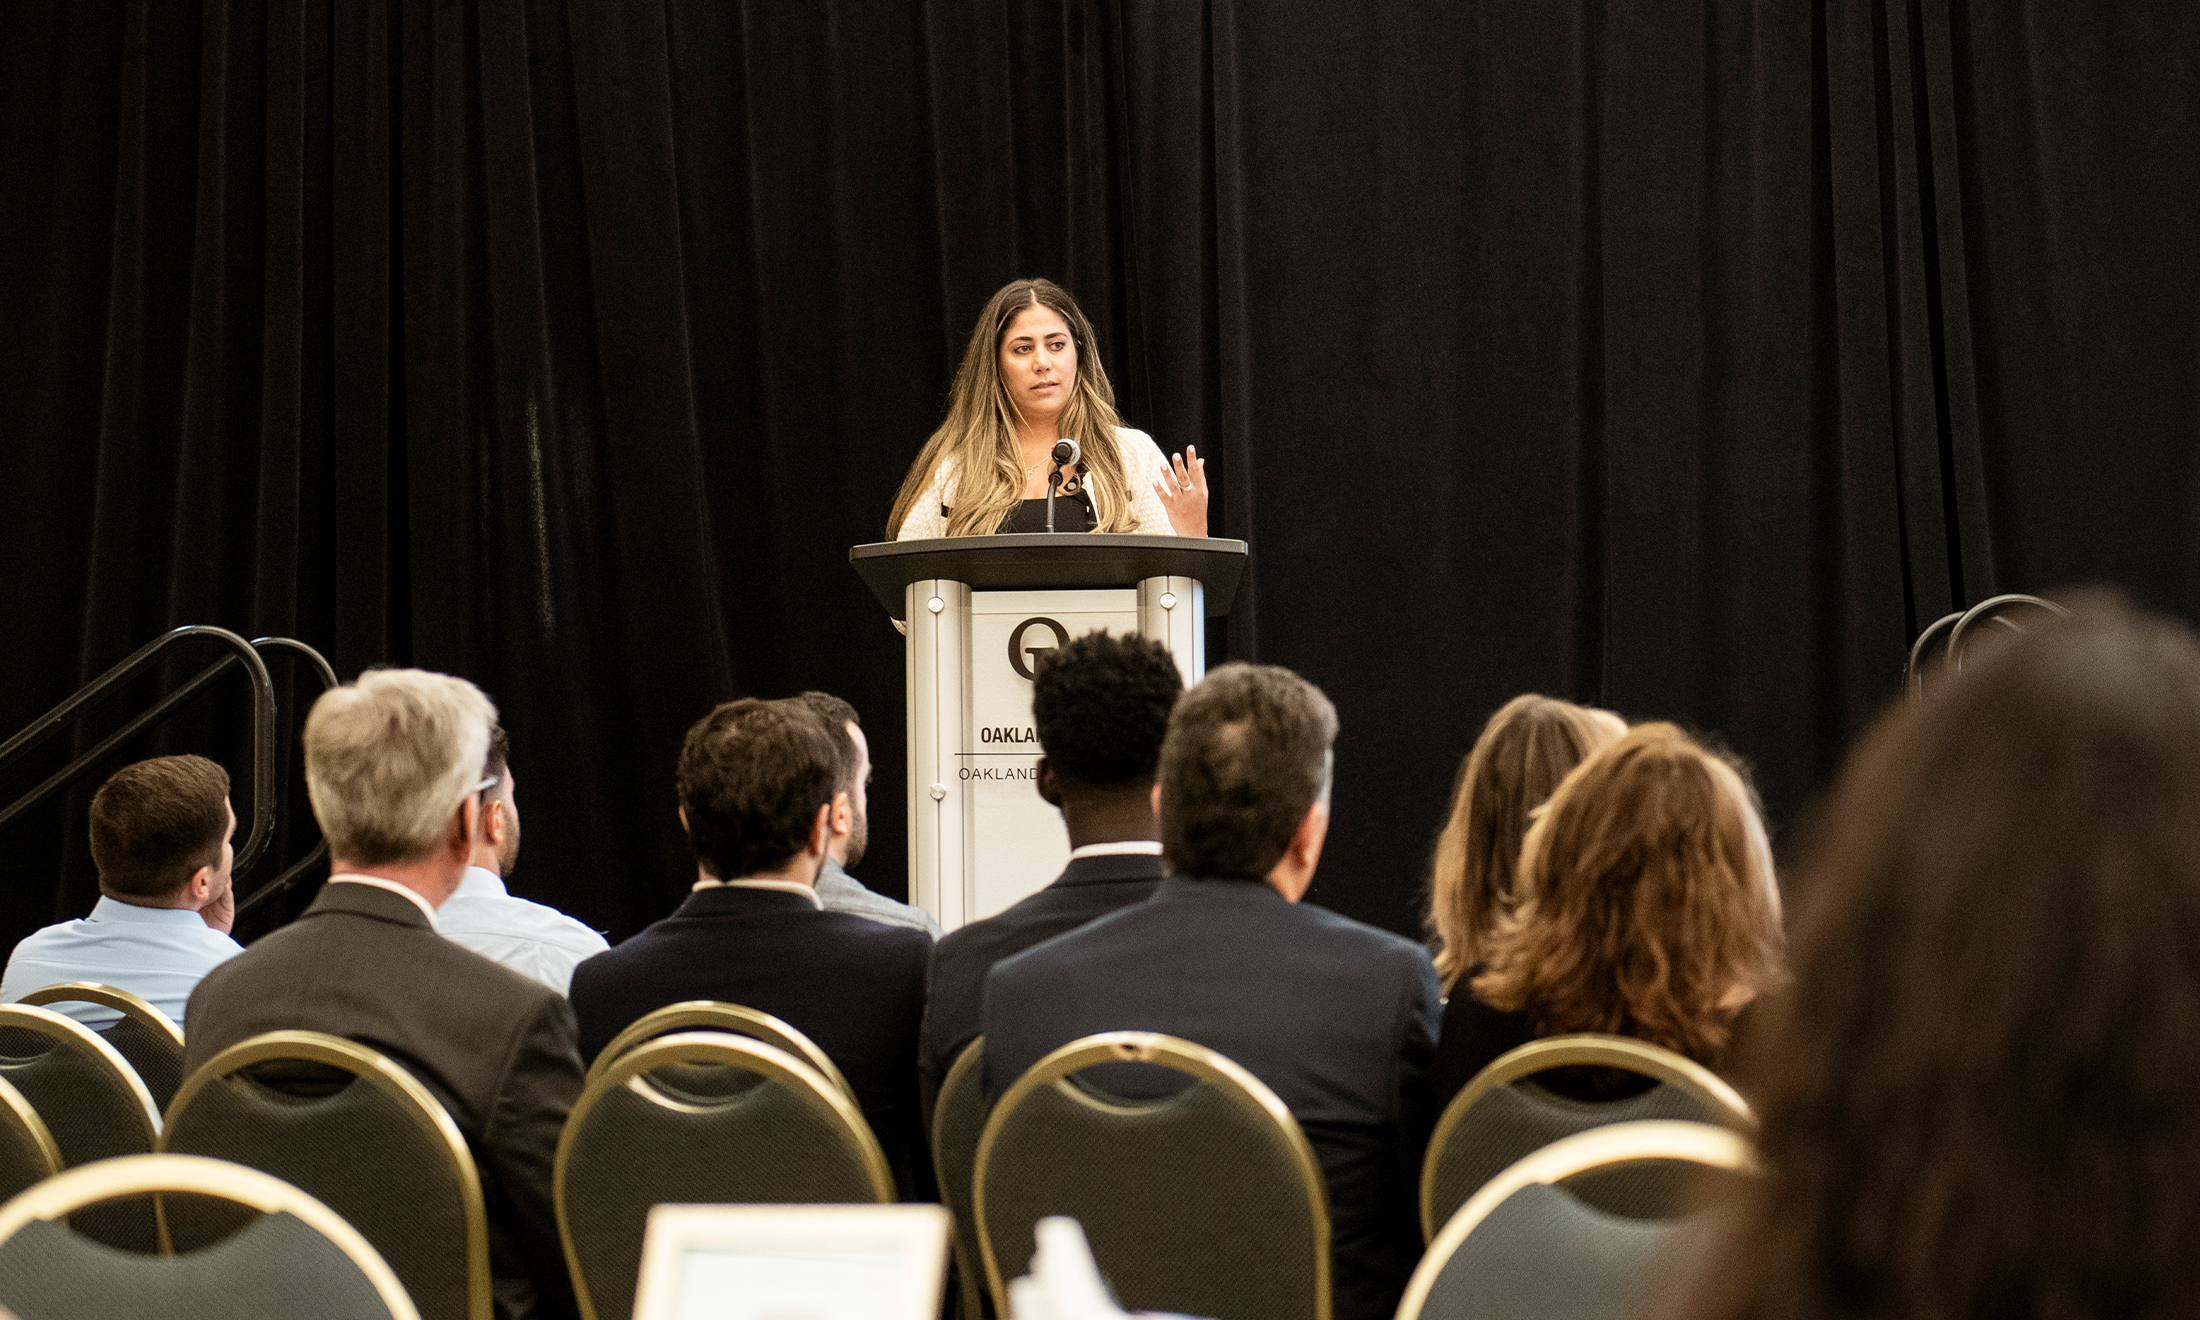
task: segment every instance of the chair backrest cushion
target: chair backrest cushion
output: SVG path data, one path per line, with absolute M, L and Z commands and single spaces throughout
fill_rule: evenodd
M 878 1200 L 862 1155 L 817 1107 L 787 1087 L 737 1068 L 671 1066 L 655 1069 L 638 1079 L 673 1103 L 661 1103 L 638 1093 L 631 1084 L 612 1087 L 581 1115 L 567 1137 L 561 1203 L 572 1248 L 596 1315 L 603 1320 L 630 1315 L 649 1208 L 658 1203 L 864 1203 Z
M 90 1240 L 59 1221 L 32 1221 L 0 1245 L 0 1303 L 26 1320 L 99 1320 L 121 1316 L 148 1320 L 386 1320 L 390 1316 L 370 1280 L 339 1247 L 294 1215 L 280 1213 L 261 1217 L 236 1234 L 201 1250 L 169 1257 L 133 1254 Z
M 169 1118 L 163 1141 L 165 1151 L 230 1160 L 281 1178 L 320 1200 L 355 1227 L 383 1257 L 411 1295 L 424 1320 L 465 1320 L 469 1306 L 466 1203 L 446 1150 L 400 1098 L 371 1083 L 331 1067 L 284 1060 L 208 1080 Z M 218 1214 L 205 1223 L 171 1212 L 169 1225 L 179 1251 L 199 1246 L 227 1227 Z
M 1625 1100 L 1587 1101 L 1560 1096 L 1527 1078 L 1494 1089 L 1478 1099 L 1452 1129 L 1442 1149 L 1431 1153 L 1433 1222 L 1438 1228 L 1474 1193 L 1521 1158 L 1567 1136 L 1609 1124 L 1650 1119 L 1676 1119 L 1719 1124 L 1725 1117 L 1674 1085 L 1663 1082 Z M 1683 1171 L 1663 1164 L 1646 1164 L 1583 1177 L 1569 1187 L 1583 1202 L 1608 1212 L 1640 1218 L 1660 1218 L 1678 1212 L 1688 1179 Z
M 184 1052 L 181 1044 L 165 1031 L 149 1023 L 125 1014 L 121 1019 L 99 1032 L 136 1071 L 159 1107 L 165 1110 L 183 1079 Z
M 1164 1099 L 1129 1101 L 1074 1092 L 1076 1079 L 1031 1088 L 998 1120 L 983 1174 L 982 1224 L 1003 1282 L 1028 1273 L 1036 1223 L 1048 1215 L 1068 1215 L 1082 1224 L 1096 1259 L 1126 1311 L 1162 1310 L 1230 1320 L 1283 1320 L 1320 1314 L 1317 1259 L 1329 1246 L 1292 1153 L 1256 1113 L 1212 1083 L 1200 1080 Z
M 151 1153 L 152 1139 L 142 1101 L 106 1058 L 66 1039 L 24 1027 L 0 1024 L 0 1077 L 12 1083 L 43 1119 L 67 1169 L 105 1158 Z M 101 1241 L 132 1250 L 150 1251 L 157 1247 L 157 1232 L 149 1201 L 133 1200 L 89 1208 L 74 1217 L 77 1228 Z
M 1533 1183 L 1509 1197 L 1466 1237 L 1442 1268 L 1420 1313 L 1420 1320 L 1463 1320 L 1464 1316 L 1500 1320 L 1625 1320 L 1638 1314 L 1643 1298 L 1670 1295 L 1675 1281 L 1694 1272 L 1702 1239 L 1692 1220 L 1672 1219 L 1655 1222 L 1606 1213 L 1582 1202 L 1563 1187 Z

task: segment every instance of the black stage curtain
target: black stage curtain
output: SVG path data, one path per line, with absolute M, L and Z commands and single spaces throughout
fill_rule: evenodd
M 624 936 L 672 907 L 691 873 L 673 818 L 671 766 L 682 730 L 717 700 L 825 687 L 863 710 L 878 762 L 869 883 L 902 891 L 901 644 L 843 561 L 848 544 L 877 539 L 895 483 L 931 426 L 978 306 L 1005 279 L 1043 273 L 1085 301 L 1130 423 L 1214 457 L 1216 532 L 1252 541 L 1255 566 L 1215 655 L 1288 664 L 1326 687 L 1343 715 L 1333 829 L 1315 900 L 1399 930 L 1417 930 L 1426 854 L 1457 762 L 1496 703 L 1532 688 L 1711 730 L 1754 763 L 1777 822 L 1790 822 L 1896 682 L 1908 638 L 1940 613 L 1991 593 L 2108 579 L 2185 616 L 2200 614 L 2200 238 L 2200 10 L 2182 0 L 2081 7 L 2048 0 L 1393 0 L 475 0 L 9 0 L 0 25 L 0 504 L 10 633 L 0 725 L 12 730 L 161 629 L 191 621 L 304 638 L 349 674 L 373 662 L 420 663 L 481 682 L 512 727 L 526 841 L 515 887 Z M 10 831 L 3 939 L 88 906 L 84 788 Z M 234 695 L 130 750 L 222 745 Z M 293 813 L 276 858 L 311 846 L 290 767 Z

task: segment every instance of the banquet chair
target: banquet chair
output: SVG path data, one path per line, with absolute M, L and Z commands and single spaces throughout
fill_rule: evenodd
M 132 992 L 92 982 L 63 982 L 36 989 L 16 1002 L 43 1007 L 57 1003 L 88 1003 L 120 1012 L 120 1019 L 106 1028 L 95 1028 L 135 1070 L 148 1089 L 158 1110 L 164 1112 L 183 1078 L 184 1038 L 181 1027 L 163 1011 Z
M 1614 1123 L 1660 1119 L 1695 1121 L 1752 1133 L 1755 1123 L 1746 1103 L 1729 1085 L 1698 1063 L 1673 1052 L 1631 1037 L 1579 1034 L 1536 1040 L 1500 1056 L 1474 1077 L 1446 1107 L 1430 1139 L 1420 1183 L 1420 1215 L 1424 1238 L 1430 1238 L 1475 1191 L 1528 1153 L 1575 1133 Z M 1651 1165 L 1624 1169 L 1580 1183 L 1574 1193 L 1593 1206 L 1615 1213 L 1654 1218 L 1669 1211 L 1681 1185 L 1670 1170 Z M 1637 1074 L 1655 1083 L 1646 1091 L 1624 1099 L 1588 1101 L 1561 1096 L 1535 1082 L 1536 1075 L 1555 1068 L 1602 1067 Z
M 1125 1310 L 1176 1312 L 1225 1320 L 1324 1320 L 1331 1314 L 1329 1220 L 1326 1187 L 1310 1145 L 1287 1108 L 1265 1084 L 1219 1053 L 1177 1038 L 1144 1032 L 1109 1032 L 1075 1041 L 1045 1056 L 1004 1092 L 985 1125 L 975 1159 L 973 1200 L 987 1282 L 996 1309 L 1007 1316 L 1006 1282 L 1029 1271 L 1038 1221 L 1059 1214 L 1078 1220 Z M 1098 1091 L 1073 1074 L 1108 1065 L 1143 1065 L 1177 1072 L 1182 1088 L 1158 1099 L 1128 1099 Z
M 307 1031 L 278 1031 L 250 1038 L 216 1054 L 182 1083 L 160 1139 L 161 1151 L 225 1159 L 282 1179 L 329 1206 L 360 1232 L 402 1280 L 414 1304 L 427 1320 L 491 1320 L 492 1297 L 485 1207 L 477 1170 L 464 1138 L 440 1102 L 414 1077 L 379 1052 L 338 1037 Z M 234 1226 L 212 1210 L 196 1216 L 169 1215 L 168 1226 L 177 1248 L 201 1247 Z
M 94 1162 L 52 1178 L 0 1207 L 0 1306 L 29 1320 L 261 1320 L 305 1316 L 321 1320 L 419 1320 L 397 1277 L 357 1232 L 317 1200 L 269 1175 L 220 1161 L 175 1155 L 140 1155 Z M 222 1240 L 183 1254 L 118 1252 L 76 1231 L 74 1225 L 89 1208 L 123 1201 L 152 1202 L 213 1200 L 235 1207 L 248 1222 Z
M 952 1214 L 954 1258 L 958 1276 L 962 1320 L 979 1320 L 983 1312 L 983 1264 L 974 1215 L 973 1184 L 977 1146 L 987 1117 L 983 1084 L 983 1036 L 965 1046 L 947 1073 L 934 1104 L 931 1138 L 932 1156 L 941 1199 Z
M 888 1203 L 894 1199 L 894 1183 L 882 1150 L 848 1093 L 799 1057 L 753 1038 L 700 1030 L 650 1040 L 625 1052 L 588 1081 L 563 1130 L 555 1158 L 553 1187 L 559 1229 L 583 1320 L 622 1320 L 631 1313 L 649 1209 L 658 1203 Z
M 853 1099 L 853 1090 L 832 1060 L 807 1035 L 777 1017 L 740 1005 L 705 999 L 674 1003 L 645 1014 L 619 1033 L 598 1055 L 589 1070 L 589 1081 L 634 1047 L 646 1041 L 677 1032 L 704 1030 L 726 1032 L 762 1041 L 802 1060 Z
M 0 1203 L 62 1170 L 61 1156 L 46 1125 L 28 1101 L 8 1082 L 0 1080 Z
M 66 1169 L 112 1157 L 151 1153 L 160 1126 L 159 1112 L 143 1081 L 112 1044 L 89 1028 L 50 1009 L 16 1003 L 0 1006 L 0 1080 L 9 1081 L 44 1121 Z M 73 1221 L 74 1228 L 112 1246 L 148 1252 L 157 1246 L 155 1222 L 147 1202 L 132 1201 L 88 1209 Z
M 1688 1168 L 1697 1179 L 1707 1169 L 1747 1175 L 1755 1168 L 1746 1139 L 1727 1128 L 1689 1122 L 1653 1120 L 1609 1125 L 1573 1135 L 1534 1152 L 1487 1183 L 1452 1216 L 1423 1255 L 1395 1315 L 1399 1320 L 1615 1320 L 1655 1312 L 1693 1277 L 1708 1238 L 1709 1212 L 1651 1220 L 1604 1212 L 1584 1202 L 1571 1190 L 1574 1183 L 1644 1163 Z

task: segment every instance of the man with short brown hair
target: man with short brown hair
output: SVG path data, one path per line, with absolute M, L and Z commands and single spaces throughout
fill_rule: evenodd
M 1412 941 L 1300 902 L 1312 881 L 1327 836 L 1335 710 L 1319 689 L 1284 668 L 1231 664 L 1218 669 L 1175 704 L 1162 746 L 1155 796 L 1169 875 L 1146 902 L 1098 919 L 996 965 L 984 984 L 982 1017 L 986 1090 L 995 1099 L 1049 1051 L 1087 1035 L 1113 1030 L 1152 1031 L 1185 1038 L 1224 1054 L 1265 1083 L 1292 1110 L 1321 1164 L 1329 1189 L 1337 1320 L 1386 1320 L 1393 1312 L 1421 1249 L 1414 1190 L 1432 1118 L 1430 1073 L 1439 1018 L 1439 990 L 1429 953 Z M 1117 1077 L 1106 1083 L 1134 1090 L 1151 1079 Z
M 931 940 L 924 932 L 823 909 L 813 886 L 828 854 L 839 762 L 829 727 L 799 700 L 742 699 L 719 706 L 690 729 L 680 755 L 676 780 L 680 815 L 698 864 L 692 891 L 678 909 L 615 948 L 579 964 L 570 987 L 584 1056 L 592 1058 L 620 1031 L 650 1010 L 698 998 L 738 1003 L 782 1019 L 814 1041 L 845 1075 L 907 1198 L 924 1195 L 931 1183 L 918 1111 L 916 1053 Z
M 154 758 L 119 769 L 96 793 L 90 809 L 90 848 L 99 872 L 101 896 L 89 916 L 43 928 L 18 943 L 0 980 L 0 1000 L 12 1002 L 44 986 L 65 981 L 92 981 L 136 994 L 181 1024 L 190 994 L 208 970 L 242 951 L 229 934 L 235 917 L 232 881 L 234 814 L 229 802 L 230 778 L 220 765 L 195 754 Z M 120 1017 L 115 1009 L 67 1001 L 51 1007 L 99 1030 Z

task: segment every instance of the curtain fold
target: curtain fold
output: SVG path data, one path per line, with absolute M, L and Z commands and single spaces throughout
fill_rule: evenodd
M 901 473 L 935 424 L 978 308 L 1008 278 L 1050 276 L 1084 302 L 1128 423 L 1211 459 L 1214 531 L 1252 541 L 1255 560 L 1210 655 L 1290 664 L 1329 690 L 1343 714 L 1334 828 L 1314 899 L 1403 931 L 1417 928 L 1425 856 L 1457 761 L 1497 703 L 1533 688 L 1714 731 L 1752 762 L 1777 822 L 1793 819 L 1895 683 L 1916 629 L 1988 594 L 2108 579 L 2160 607 L 2200 616 L 2200 122 L 2200 10 L 2169 0 L 2102 8 L 1960 0 L 1386 0 L 1385 4 L 1150 0 L 737 0 L 22 0 L 0 30 L 0 495 L 13 649 L 0 695 L 8 732 L 162 629 L 194 621 L 304 638 L 350 675 L 371 663 L 421 663 L 481 682 L 512 727 L 526 841 L 514 887 L 623 935 L 669 910 L 689 879 L 670 786 L 680 734 L 716 700 L 827 688 L 862 710 L 876 763 L 867 882 L 902 890 L 901 643 L 844 563 L 848 545 L 875 539 Z M 6 939 L 90 904 L 84 786 L 12 830 Z M 238 696 L 227 689 L 126 754 L 210 748 L 242 778 Z M 313 837 L 294 765 L 275 862 Z M 11 795 L 60 763 L 60 744 L 0 776 Z

